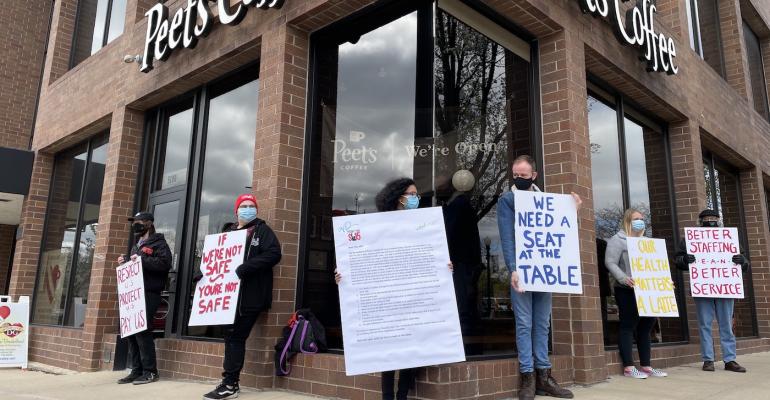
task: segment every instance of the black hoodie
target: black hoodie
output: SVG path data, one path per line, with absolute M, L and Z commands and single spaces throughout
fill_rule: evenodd
M 246 251 L 243 264 L 236 268 L 236 273 L 241 280 L 240 296 L 238 306 L 238 315 L 249 315 L 265 311 L 271 307 L 273 282 L 273 267 L 279 263 L 282 257 L 281 246 L 274 232 L 263 220 L 257 218 L 241 228 L 247 230 Z M 239 230 L 234 223 L 222 229 L 226 232 Z
M 142 260 L 144 284 L 146 292 L 159 294 L 164 290 L 169 272 L 172 266 L 172 255 L 167 243 L 163 235 L 159 233 L 152 233 L 148 237 L 141 245 L 136 244 L 132 247 L 130 255 L 136 255 L 141 256 Z

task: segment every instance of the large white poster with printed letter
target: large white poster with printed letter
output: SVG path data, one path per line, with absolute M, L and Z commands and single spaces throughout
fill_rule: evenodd
M 346 375 L 353 375 L 465 361 L 465 357 L 453 283 L 442 209 L 436 207 L 429 208 L 338 217 L 333 218 L 333 222 L 337 267 L 342 276 L 339 291 L 345 357 Z
M 520 281 L 526 291 L 582 294 L 582 280 L 578 231 L 577 211 L 574 199 L 570 195 L 525 191 L 514 191 L 515 210 L 514 221 L 515 238 L 516 266 Z

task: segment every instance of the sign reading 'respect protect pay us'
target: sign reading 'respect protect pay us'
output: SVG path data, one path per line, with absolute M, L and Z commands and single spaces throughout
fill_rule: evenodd
M 515 227 L 516 267 L 520 281 L 526 291 L 563 293 L 582 294 L 582 282 L 576 205 L 571 195 L 523 191 L 515 191 Z

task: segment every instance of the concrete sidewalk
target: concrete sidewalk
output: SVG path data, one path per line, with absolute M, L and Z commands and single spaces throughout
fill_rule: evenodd
M 701 363 L 668 369 L 669 377 L 640 380 L 614 376 L 606 382 L 586 387 L 571 387 L 577 400 L 614 400 L 623 399 L 646 400 L 667 400 L 718 399 L 723 400 L 770 399 L 770 352 L 738 357 L 740 362 L 748 369 L 748 373 L 742 374 L 723 371 L 723 363 L 717 363 L 717 372 L 704 372 L 700 370 Z M 62 376 L 38 371 L 21 371 L 17 369 L 0 369 L 0 398 L 17 400 L 102 400 L 172 399 L 176 400 L 201 399 L 202 395 L 213 388 L 212 384 L 164 380 L 146 386 L 118 385 L 114 382 L 126 373 L 118 372 L 73 373 L 61 370 Z M 258 391 L 244 390 L 239 398 L 246 400 L 307 400 L 318 398 L 278 391 Z
M 161 380 L 155 383 L 139 386 L 129 385 L 116 385 L 116 380 L 126 375 L 125 372 L 109 372 L 75 373 L 64 371 L 55 371 L 67 374 L 59 375 L 34 370 L 24 371 L 16 369 L 0 369 L 0 399 L 17 400 L 153 400 L 200 400 L 203 395 L 214 388 L 216 384 L 206 384 L 184 381 Z M 249 400 L 310 400 L 319 398 L 278 391 L 258 391 L 243 389 L 238 399 Z
M 646 400 L 687 400 L 708 399 L 731 400 L 758 400 L 770 399 L 770 353 L 759 353 L 739 356 L 737 361 L 749 371 L 745 374 L 725 371 L 723 362 L 715 362 L 716 372 L 706 372 L 701 370 L 702 363 L 693 364 L 667 369 L 669 376 L 665 378 L 649 378 L 641 380 L 617 376 L 613 376 L 606 382 L 586 387 L 572 387 L 576 399 L 585 400 L 614 400 L 623 399 Z

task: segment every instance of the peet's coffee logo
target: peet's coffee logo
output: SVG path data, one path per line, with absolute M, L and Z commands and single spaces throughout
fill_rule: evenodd
M 674 63 L 676 56 L 676 49 L 673 39 L 662 34 L 656 33 L 654 29 L 654 16 L 657 12 L 656 0 L 637 0 L 636 6 L 626 11 L 625 22 L 621 16 L 620 5 L 631 0 L 578 0 L 583 12 L 610 19 L 616 35 L 620 41 L 629 45 L 640 47 L 642 53 L 640 58 L 646 61 L 648 71 L 658 71 L 665 72 L 670 75 L 675 75 L 679 69 Z
M 161 3 L 156 4 L 145 14 L 148 18 L 146 38 L 140 71 L 146 73 L 152 70 L 154 60 L 166 61 L 174 49 L 181 47 L 192 49 L 197 45 L 198 38 L 207 36 L 213 26 L 213 16 L 208 2 L 216 2 L 220 22 L 224 25 L 236 25 L 242 21 L 250 6 L 261 9 L 280 9 L 286 0 L 243 0 L 235 6 L 231 6 L 229 0 L 187 0 L 187 6 L 178 10 L 170 20 L 167 6 Z

